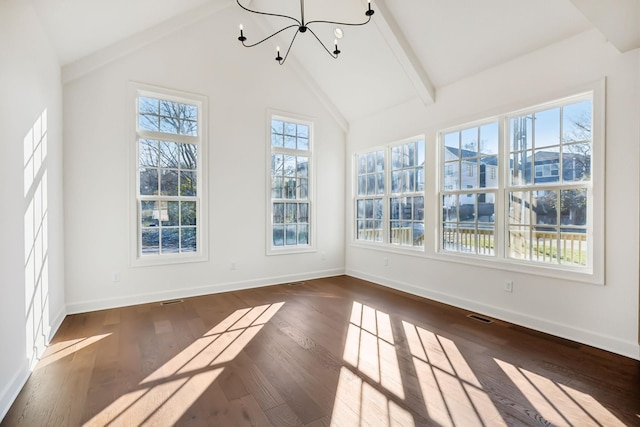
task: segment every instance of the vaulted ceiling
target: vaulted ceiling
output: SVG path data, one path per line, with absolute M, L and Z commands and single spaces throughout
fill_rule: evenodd
M 595 27 L 622 52 L 640 47 L 640 0 L 373 0 L 372 6 L 376 12 L 370 24 L 362 27 L 341 26 L 345 36 L 339 41 L 342 54 L 334 61 L 310 34 L 299 34 L 284 67 L 293 67 L 323 97 L 345 123 L 418 97 L 427 104 L 437 101 L 438 89 L 477 73 Z M 167 34 L 215 13 L 230 13 L 239 20 L 229 25 L 228 43 L 237 43 L 238 24 L 243 23 L 248 41 L 256 41 L 283 26 L 283 19 L 254 15 L 244 11 L 232 0 L 31 0 L 56 50 L 63 68 L 63 79 L 68 81 L 97 66 Z M 365 19 L 366 0 L 305 0 L 306 21 L 319 19 L 357 22 Z M 243 5 L 258 10 L 299 15 L 300 0 L 240 0 Z M 275 58 L 275 45 L 281 45 L 284 52 L 293 34 L 293 28 L 261 46 L 254 54 L 264 56 L 266 61 Z M 335 26 L 320 24 L 313 27 L 324 42 L 332 47 Z

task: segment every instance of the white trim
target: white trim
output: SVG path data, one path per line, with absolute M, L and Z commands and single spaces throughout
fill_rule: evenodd
M 315 145 L 315 118 L 298 114 L 285 112 L 273 109 L 267 109 L 265 124 L 266 135 L 265 176 L 266 213 L 265 218 L 265 250 L 267 256 L 317 252 L 317 211 L 315 203 L 317 184 Z M 307 200 L 291 199 L 293 203 L 303 202 L 309 204 L 308 237 L 310 244 L 304 245 L 273 247 L 273 229 L 272 222 L 273 212 L 271 180 L 271 160 L 272 156 L 271 133 L 271 120 L 278 120 L 291 123 L 302 124 L 309 127 L 308 150 L 306 151 L 281 148 L 279 152 L 288 151 L 293 155 L 301 155 L 305 152 L 309 160 L 308 173 L 308 189 Z
M 351 187 L 350 202 L 346 212 L 349 223 L 345 229 L 351 231 L 350 236 L 344 239 L 347 243 L 353 246 L 372 247 L 383 249 L 393 252 L 406 253 L 415 253 L 424 254 L 427 245 L 426 241 L 427 233 L 427 190 L 428 186 L 427 177 L 427 142 L 424 134 L 418 134 L 413 136 L 382 145 L 356 151 L 351 154 L 351 161 L 350 175 Z M 423 223 L 424 229 L 423 246 L 413 246 L 393 244 L 389 242 L 390 222 L 392 221 L 389 214 L 390 204 L 390 198 L 423 197 L 424 201 L 424 216 Z M 391 193 L 392 175 L 392 148 L 411 143 L 417 143 L 421 141 L 424 146 L 424 157 L 423 170 L 424 188 L 421 192 L 415 191 L 411 193 Z M 385 191 L 381 194 L 359 196 L 357 192 L 358 180 L 358 157 L 363 154 L 374 153 L 384 151 L 384 171 Z M 383 199 L 383 216 L 381 220 L 383 224 L 382 231 L 384 239 L 380 242 L 361 240 L 357 239 L 357 200 L 378 199 Z M 413 217 L 410 222 L 414 222 Z
M 29 378 L 33 369 L 39 360 L 35 358 L 32 362 L 30 367 L 28 359 L 24 359 L 24 363 L 2 390 L 0 390 L 0 422 L 4 418 Z M 61 306 L 56 315 L 50 323 L 46 339 L 46 346 L 48 346 L 67 315 L 66 306 Z
M 164 301 L 179 298 L 186 298 L 198 296 L 215 294 L 225 292 L 259 288 L 292 282 L 316 279 L 344 275 L 344 269 L 328 269 L 296 274 L 287 274 L 257 279 L 213 284 L 204 286 L 157 292 L 142 293 L 125 297 L 121 297 L 93 300 L 78 301 L 67 304 L 67 309 L 69 314 L 85 313 L 95 311 L 113 308 Z
M 449 261 L 545 276 L 558 277 L 568 280 L 600 285 L 605 285 L 605 252 L 604 248 L 605 242 L 604 182 L 605 178 L 605 104 L 606 80 L 602 80 L 581 86 L 572 91 L 565 91 L 553 101 L 533 103 L 531 107 L 518 107 L 509 112 L 492 116 L 457 126 L 449 126 L 439 131 L 436 140 L 436 150 L 438 157 L 435 166 L 437 170 L 435 191 L 438 199 L 435 207 L 437 222 L 434 226 L 436 231 L 435 246 L 427 249 L 426 257 L 440 260 Z M 486 256 L 443 251 L 441 237 L 442 213 L 440 207 L 442 192 L 444 149 L 443 135 L 450 132 L 459 131 L 498 121 L 501 143 L 499 154 L 502 166 L 508 161 L 509 145 L 509 119 L 515 116 L 532 113 L 563 105 L 581 99 L 592 99 L 593 116 L 592 145 L 592 178 L 589 191 L 592 197 L 587 216 L 589 222 L 587 226 L 591 232 L 592 240 L 589 245 L 589 267 L 573 267 L 562 264 L 545 264 L 532 261 L 521 261 L 507 258 L 506 250 L 508 231 L 506 212 L 506 193 L 510 187 L 508 183 L 508 168 L 503 168 L 499 175 L 499 185 L 496 191 L 495 218 L 495 256 Z M 540 185 L 531 185 L 528 190 L 543 189 Z
M 128 150 L 130 156 L 128 181 L 130 230 L 129 242 L 129 263 L 131 267 L 140 267 L 184 263 L 208 261 L 209 257 L 208 172 L 209 163 L 208 150 L 209 143 L 208 132 L 209 112 L 207 96 L 135 82 L 128 82 L 127 108 L 125 109 L 128 126 L 127 138 Z M 197 168 L 198 178 L 198 195 L 194 197 L 199 210 L 197 216 L 198 247 L 196 253 L 190 253 L 141 256 L 139 252 L 139 236 L 138 199 L 139 177 L 137 172 L 138 164 L 138 136 L 142 134 L 137 127 L 137 100 L 139 96 L 161 97 L 171 101 L 198 105 L 198 137 L 162 134 L 165 139 L 168 137 L 173 140 L 192 143 L 197 142 L 198 148 Z
M 386 0 L 376 0 L 376 5 L 378 9 L 378 14 L 374 15 L 373 21 L 394 55 L 399 64 L 414 87 L 418 96 L 424 105 L 429 105 L 434 103 L 436 98 L 436 90 L 423 66 L 413 50 L 411 44 L 407 41 L 401 28 L 395 20 L 387 4 Z
M 19 369 L 13 376 L 0 393 L 0 421 L 5 417 L 13 403 L 16 399 L 29 378 L 31 373 L 26 357 L 24 361 Z
M 471 311 L 521 326 L 609 351 L 640 361 L 640 345 L 636 342 L 617 339 L 604 335 L 565 324 L 551 321 L 538 317 L 526 315 L 521 313 L 486 304 L 479 303 L 476 301 L 440 292 L 436 292 L 405 282 L 370 274 L 357 270 L 347 269 L 346 275 L 369 281 L 383 286 L 405 292 L 462 309 Z

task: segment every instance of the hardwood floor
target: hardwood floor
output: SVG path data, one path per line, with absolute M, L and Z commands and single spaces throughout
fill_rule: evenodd
M 163 305 L 155 303 L 68 316 L 1 425 L 6 426 L 150 425 L 267 426 L 407 426 L 416 425 L 453 426 L 525 426 L 536 425 L 605 426 L 640 425 L 640 362 L 498 321 L 486 323 L 467 317 L 468 312 L 343 276 L 309 281 L 294 286 L 284 285 L 191 298 Z

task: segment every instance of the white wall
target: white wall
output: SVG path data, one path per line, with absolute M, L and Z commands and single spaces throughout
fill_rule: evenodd
M 2 242 L 0 246 L 0 340 L 2 347 L 0 354 L 0 420 L 3 417 L 29 375 L 31 366 L 42 354 L 44 348 L 64 317 L 62 182 L 62 88 L 60 82 L 60 68 L 56 57 L 29 2 L 17 0 L 2 0 L 0 4 L 0 111 L 0 127 L 2 134 L 0 141 L 0 218 Z M 29 161 L 34 151 L 38 159 Z M 30 143 L 25 147 L 25 137 Z M 31 144 L 36 141 L 35 150 Z
M 241 17 L 238 8 L 229 8 L 65 84 L 64 88 L 65 164 L 65 222 L 67 302 L 70 313 L 107 307 L 242 288 L 344 273 L 344 168 L 345 134 L 289 65 L 277 66 L 271 45 L 250 49 L 221 40 L 235 37 Z M 129 257 L 131 185 L 135 182 L 126 166 L 130 164 L 130 144 L 134 143 L 129 129 L 127 86 L 130 80 L 209 96 L 209 158 L 204 162 L 208 171 L 210 260 L 206 262 L 149 267 L 129 267 Z M 271 109 L 314 117 L 317 191 L 317 253 L 265 256 L 266 144 L 267 109 Z M 111 282 L 112 273 L 120 274 L 120 282 Z M 231 261 L 236 263 L 236 271 L 231 269 Z
M 351 156 L 358 150 L 387 143 L 424 132 L 428 148 L 427 170 L 428 188 L 425 200 L 432 200 L 427 220 L 431 236 L 437 236 L 437 198 L 435 184 L 436 133 L 444 127 L 458 125 L 552 100 L 580 86 L 607 78 L 606 125 L 606 286 L 601 286 L 445 261 L 435 256 L 411 256 L 364 248 L 353 244 L 352 221 L 347 220 L 347 273 L 438 300 L 639 359 L 638 345 L 638 303 L 639 141 L 640 87 L 638 49 L 621 55 L 594 30 L 548 47 L 438 90 L 436 103 L 426 108 L 416 100 L 352 124 L 348 137 L 347 176 L 351 176 Z M 514 293 L 505 293 L 502 287 L 505 280 L 514 280 Z M 347 191 L 347 219 L 352 217 L 352 197 Z M 389 266 L 380 261 L 386 256 Z

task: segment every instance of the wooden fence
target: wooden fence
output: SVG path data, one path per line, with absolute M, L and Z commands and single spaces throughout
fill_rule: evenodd
M 586 233 L 572 232 L 574 233 L 564 232 L 559 235 L 555 232 L 534 231 L 530 234 L 526 232 L 518 232 L 510 231 L 510 249 L 528 259 L 529 248 L 533 260 L 545 262 L 555 262 L 559 257 L 563 263 L 569 264 L 586 265 L 587 248 L 586 247 L 587 237 Z M 470 252 L 476 252 L 476 247 L 479 254 L 490 255 L 494 250 L 494 229 L 450 228 L 444 230 L 443 235 L 444 247 L 451 246 L 458 248 L 468 248 Z

